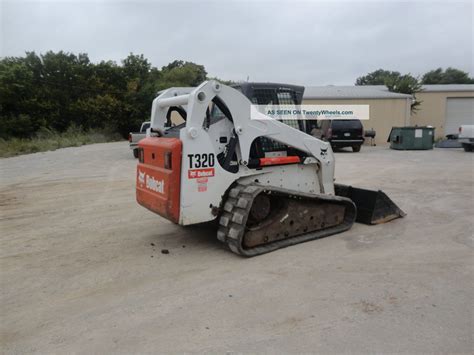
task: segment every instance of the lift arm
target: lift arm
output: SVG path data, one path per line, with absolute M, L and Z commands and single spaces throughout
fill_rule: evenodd
M 159 95 L 153 102 L 151 124 L 151 130 L 165 130 L 166 115 L 169 107 L 181 105 L 187 107 L 186 133 L 192 140 L 203 134 L 207 134 L 203 127 L 204 120 L 206 116 L 206 110 L 216 95 L 225 104 L 231 114 L 235 132 L 238 136 L 239 142 L 238 147 L 241 159 L 240 164 L 246 166 L 249 161 L 250 149 L 253 141 L 259 137 L 266 137 L 304 152 L 317 160 L 320 167 L 318 172 L 323 191 L 322 192 L 328 194 L 334 194 L 334 158 L 330 144 L 316 138 L 256 111 L 250 112 L 255 109 L 247 97 L 235 89 L 213 80 L 204 82 L 196 88 L 170 88 Z

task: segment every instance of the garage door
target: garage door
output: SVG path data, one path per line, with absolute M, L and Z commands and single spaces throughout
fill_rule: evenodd
M 447 107 L 445 127 L 445 135 L 452 134 L 458 134 L 459 126 L 467 124 L 474 124 L 474 98 L 447 98 Z

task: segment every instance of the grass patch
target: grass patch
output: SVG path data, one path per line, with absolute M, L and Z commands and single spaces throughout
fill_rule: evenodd
M 34 138 L 27 139 L 13 138 L 5 140 L 0 138 L 0 157 L 5 158 L 20 155 L 46 151 L 52 151 L 60 148 L 81 146 L 88 144 L 101 143 L 124 140 L 118 133 L 113 133 L 105 131 L 85 131 L 76 127 L 71 127 L 66 132 L 60 133 L 45 129 L 41 130 Z

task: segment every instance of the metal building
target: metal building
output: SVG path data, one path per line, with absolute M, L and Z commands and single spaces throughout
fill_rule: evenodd
M 362 121 L 365 130 L 372 129 L 376 131 L 375 144 L 386 144 L 387 138 L 393 126 L 406 126 L 410 124 L 410 110 L 413 97 L 409 95 L 390 92 L 385 86 L 306 86 L 303 98 L 303 104 L 325 105 L 336 105 L 340 104 L 353 105 L 369 105 L 370 113 L 370 119 Z
M 411 115 L 411 123 L 414 125 L 431 125 L 435 127 L 436 138 L 442 138 L 450 134 L 457 134 L 460 125 L 465 124 L 474 124 L 474 84 L 449 84 L 445 85 L 424 85 L 421 92 L 415 94 L 418 100 L 422 101 L 418 111 Z
M 460 124 L 474 124 L 474 84 L 449 84 L 445 85 L 424 85 L 421 92 L 416 93 L 415 97 L 422 102 L 416 112 L 411 113 L 411 105 L 413 97 L 409 95 L 390 92 L 384 85 L 364 86 L 307 86 L 304 93 L 303 104 L 329 105 L 340 104 L 354 105 L 363 104 L 370 106 L 370 119 L 363 122 L 365 130 L 374 129 L 377 135 L 374 141 L 378 144 L 385 144 L 392 127 L 416 125 L 421 126 L 435 126 L 435 138 L 442 138 L 449 134 L 457 134 Z

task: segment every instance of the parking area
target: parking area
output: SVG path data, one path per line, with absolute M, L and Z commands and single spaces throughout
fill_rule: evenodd
M 164 352 L 321 352 L 326 353 L 409 352 L 470 353 L 473 348 L 473 206 L 474 170 L 473 155 L 460 149 L 438 149 L 427 151 L 394 151 L 384 147 L 362 147 L 361 153 L 336 152 L 336 178 L 338 182 L 385 191 L 408 215 L 404 218 L 379 226 L 356 225 L 345 233 L 295 246 L 250 259 L 239 257 L 224 249 L 217 241 L 212 227 L 179 227 L 137 205 L 134 192 L 135 162 L 125 142 L 70 148 L 0 160 L 0 218 L 1 336 L 2 348 L 9 353 L 39 352 L 43 353 Z

